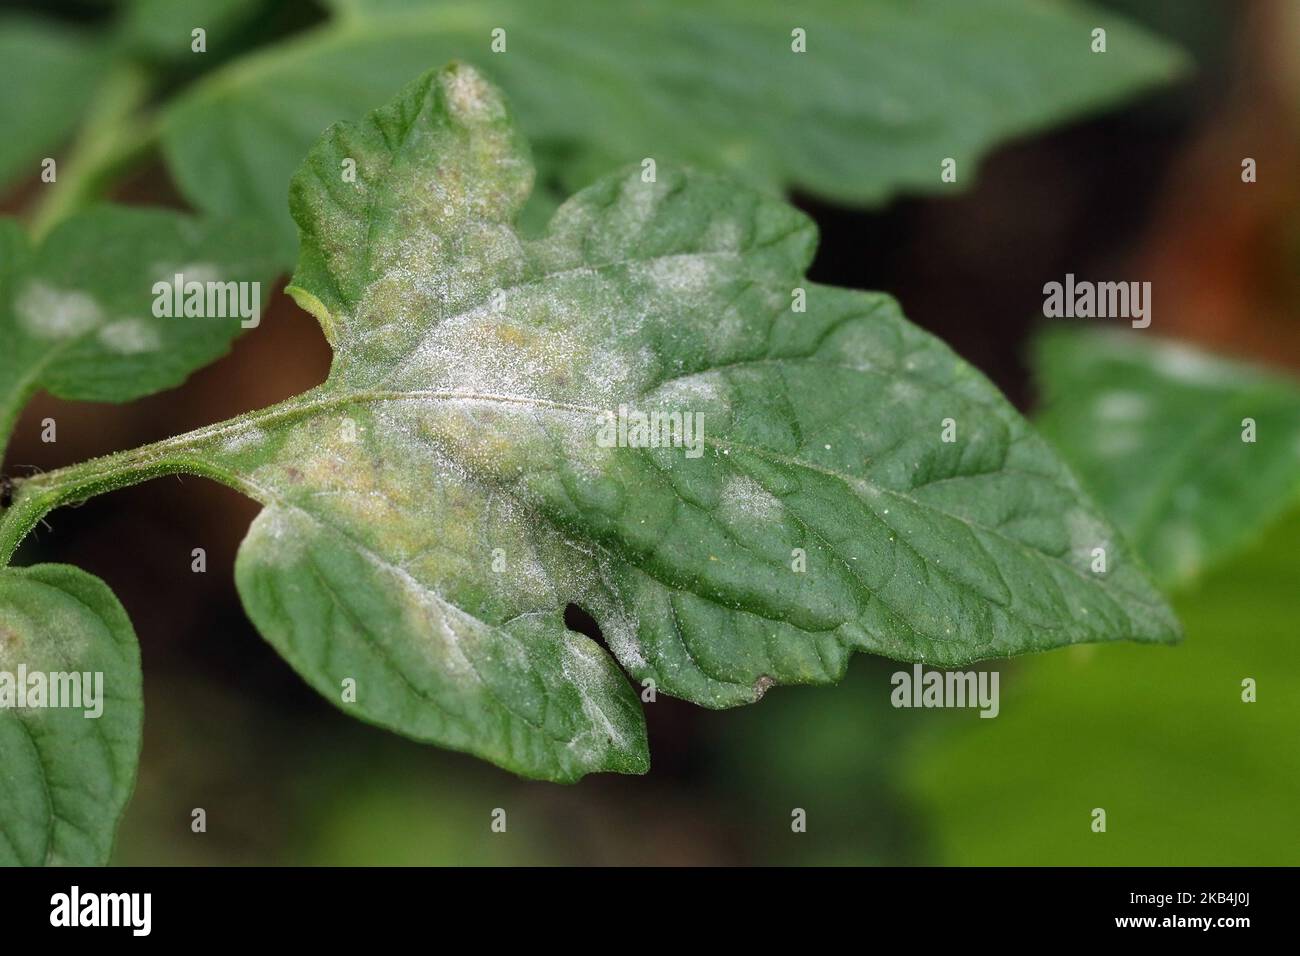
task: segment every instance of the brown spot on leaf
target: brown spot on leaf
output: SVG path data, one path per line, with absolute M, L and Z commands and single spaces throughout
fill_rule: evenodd
M 16 647 L 21 643 L 21 639 L 18 633 L 11 628 L 0 625 L 0 651 L 5 651 Z
M 775 685 L 775 680 L 767 675 L 761 675 L 754 683 L 753 688 L 755 701 L 761 700 L 769 688 Z

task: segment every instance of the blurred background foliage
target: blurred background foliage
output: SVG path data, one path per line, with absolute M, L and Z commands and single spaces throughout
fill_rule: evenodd
M 647 707 L 654 764 L 647 778 L 590 778 L 571 788 L 523 781 L 470 758 L 425 747 L 353 721 L 303 686 L 246 621 L 228 568 L 255 506 L 226 489 L 196 479 L 159 481 L 55 513 L 25 559 L 74 562 L 109 581 L 132 617 L 143 647 L 147 720 L 139 785 L 118 837 L 117 864 L 736 863 L 1300 863 L 1300 621 L 1296 463 L 1272 460 L 1274 498 L 1217 565 L 1207 558 L 1171 579 L 1188 639 L 1180 648 L 1085 647 L 1001 663 L 1001 716 L 894 709 L 888 703 L 893 662 L 858 657 L 838 689 L 775 688 L 757 707 L 714 713 L 662 698 Z M 1154 334 L 1272 368 L 1291 388 L 1300 360 L 1300 3 L 1287 0 L 1107 0 L 1107 6 L 1181 46 L 1195 66 L 1182 81 L 1103 114 L 1018 138 L 988 154 L 959 196 L 897 198 L 864 210 L 798 191 L 792 197 L 818 221 L 824 236 L 813 279 L 896 294 L 911 319 L 949 342 L 1031 413 L 1040 404 L 1029 364 L 1046 282 L 1075 274 L 1154 283 Z M 320 382 L 330 359 L 315 322 L 279 295 L 260 329 L 179 389 L 125 406 L 74 404 L 41 395 L 23 415 L 7 467 L 48 468 L 149 441 L 274 402 Z M 98 82 L 115 48 L 150 66 L 166 95 L 202 82 L 200 67 L 168 38 L 193 19 L 196 2 L 41 2 L 0 4 L 0 59 L 28 74 L 57 66 L 67 83 L 24 86 L 7 126 L 31 155 L 58 148 Z M 205 70 L 321 26 L 330 14 L 312 3 L 211 0 L 202 7 L 214 53 Z M 115 200 L 186 206 L 159 155 L 125 154 Z M 31 211 L 42 185 L 0 149 L 0 211 Z M 1151 427 L 1168 437 L 1222 406 L 1222 394 L 1179 394 Z M 1254 494 L 1248 469 L 1238 469 L 1222 503 Z M 1258 160 L 1259 182 L 1242 184 L 1239 165 L 1247 155 Z M 1290 391 L 1279 403 L 1280 427 L 1297 428 Z M 40 420 L 59 420 L 58 444 L 40 443 Z M 191 548 L 207 549 L 209 573 L 190 573 Z M 1106 835 L 1089 830 L 1094 806 L 1108 810 Z M 1079 467 L 1105 501 L 1107 474 L 1088 475 L 1091 458 Z M 1241 679 L 1258 680 L 1258 702 L 1241 703 Z M 792 809 L 807 810 L 807 833 L 791 833 Z M 207 833 L 191 833 L 191 810 L 206 810 Z M 507 811 L 507 833 L 490 832 L 493 809 Z M 379 81 L 339 75 L 340 89 Z M 1140 466 L 1114 488 L 1145 480 Z
M 1132 646 L 1083 646 L 1025 660 L 1009 682 L 998 719 L 970 722 L 916 742 L 908 774 L 908 790 L 917 797 L 947 860 L 959 863 L 1041 865 L 1296 865 L 1297 813 L 1300 808 L 1300 748 L 1296 744 L 1300 706 L 1300 656 L 1297 652 L 1297 586 L 1300 582 L 1300 514 L 1292 514 L 1252 548 L 1213 571 L 1174 604 L 1186 629 L 1186 644 L 1155 661 Z M 1102 836 L 1089 830 L 1092 809 L 1106 809 L 1108 830 Z M 1257 702 L 1242 703 L 1242 680 L 1256 680 Z

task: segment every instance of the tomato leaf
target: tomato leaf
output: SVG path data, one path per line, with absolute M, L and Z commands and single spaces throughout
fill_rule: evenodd
M 302 258 L 290 292 L 319 319 L 337 354 L 327 382 L 294 400 L 195 436 L 185 454 L 266 505 L 241 548 L 236 575 L 246 608 L 259 629 L 313 685 L 347 711 L 415 737 L 478 754 L 523 774 L 567 781 L 593 770 L 640 771 L 647 763 L 643 718 L 633 689 L 596 642 L 564 628 L 565 606 L 578 603 L 596 618 L 612 655 L 642 686 L 718 708 L 757 700 L 772 684 L 836 681 L 854 649 L 947 665 L 1088 641 L 1176 639 L 1177 623 L 1139 565 L 1060 460 L 981 375 L 902 316 L 889 297 L 813 285 L 802 278 L 816 244 L 812 222 L 792 207 L 718 177 L 661 166 L 651 182 L 640 167 L 605 178 L 564 203 L 541 238 L 522 238 L 512 226 L 533 180 L 524 144 L 498 91 L 468 66 L 456 65 L 424 76 L 364 122 L 332 127 L 293 180 L 290 203 L 303 231 Z M 619 407 L 692 419 L 699 433 L 643 448 L 606 431 Z
M 38 162 L 63 145 L 86 108 L 107 64 L 107 51 L 98 47 L 90 36 L 56 22 L 12 13 L 0 14 L 0 87 L 11 92 L 0 98 L 0 186 L 15 178 L 36 178 L 41 171 Z
M 0 865 L 101 865 L 108 862 L 116 824 L 133 790 L 140 747 L 143 709 L 139 650 L 131 624 L 117 599 L 103 582 L 76 567 L 49 565 L 0 569 Z M 52 674 L 58 675 L 66 694 L 75 673 L 78 697 L 54 699 Z M 40 680 L 47 688 L 37 707 L 33 693 Z M 19 708 L 18 683 L 25 684 Z
M 1036 368 L 1047 404 L 1039 423 L 1142 553 L 1159 582 L 1171 587 L 1187 583 L 1209 565 L 1228 557 L 1258 537 L 1268 524 L 1294 505 L 1300 495 L 1300 384 L 1283 375 L 1216 357 L 1187 346 L 1132 333 L 1060 329 L 1039 339 Z
M 1300 513 L 1292 512 L 1252 546 L 1207 574 L 1196 588 L 1179 595 L 1176 605 L 1189 630 L 1186 644 L 1154 665 L 1136 648 L 1117 646 L 1086 648 L 1024 660 L 1004 687 L 1000 714 L 996 720 L 953 720 L 946 732 L 920 735 L 905 765 L 905 793 L 911 806 L 933 826 L 929 841 L 940 864 L 994 866 L 1293 866 L 1300 864 L 1300 846 L 1278 835 L 1292 832 L 1300 791 L 1300 749 L 1294 747 L 1300 674 L 1295 648 L 1295 583 L 1300 574 Z M 1106 833 L 1093 832 L 1095 807 L 1106 812 Z
M 333 21 L 281 49 L 254 54 L 212 74 L 167 109 L 162 140 L 173 174 L 191 203 L 214 213 L 255 217 L 273 227 L 287 262 L 291 261 L 296 236 L 283 204 L 284 189 L 299 161 L 324 127 L 339 118 L 357 118 L 431 63 L 466 58 L 501 81 L 537 150 L 545 207 L 612 168 L 648 157 L 724 170 L 767 191 L 791 186 L 841 202 L 877 203 L 898 192 L 942 192 L 959 187 L 940 178 L 944 159 L 956 161 L 957 185 L 973 181 L 978 160 L 996 143 L 1097 109 L 1179 75 L 1186 63 L 1179 52 L 1107 10 L 1029 0 L 940 0 L 862 3 L 857 0 L 816 0 L 793 5 L 767 0 L 667 0 L 579 5 L 568 0 L 455 0 L 433 4 L 414 0 L 339 0 Z M 1092 53 L 1092 30 L 1107 29 L 1107 52 Z M 795 51 L 801 29 L 806 52 Z
M 155 315 L 156 283 L 175 285 L 177 273 L 187 282 L 214 282 L 229 283 L 247 283 L 245 301 L 251 305 L 254 281 L 263 304 L 272 292 L 265 280 L 275 275 L 264 239 L 256 228 L 191 218 L 172 211 L 100 207 L 64 221 L 34 250 L 16 222 L 0 219 L 0 333 L 6 346 L 0 353 L 0 449 L 7 439 L 19 412 L 33 393 L 42 388 L 62 398 L 95 401 L 127 401 L 180 384 L 192 372 L 223 354 L 246 321 L 238 309 L 238 293 L 218 309 L 223 315 Z M 206 290 L 203 309 L 209 310 Z

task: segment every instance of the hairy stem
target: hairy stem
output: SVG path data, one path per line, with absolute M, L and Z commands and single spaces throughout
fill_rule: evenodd
M 248 490 L 238 478 L 218 466 L 210 453 L 219 444 L 261 423 L 292 416 L 301 410 L 298 399 L 157 442 L 22 479 L 15 479 L 12 502 L 0 515 L 0 567 L 7 566 L 20 543 L 50 511 L 62 505 L 81 502 L 98 495 L 170 474 L 187 474 L 208 477 L 244 491 Z
M 594 416 L 596 408 L 513 395 L 484 393 L 468 390 L 396 390 L 384 389 L 330 392 L 321 387 L 268 407 L 151 444 L 22 479 L 15 479 L 12 503 L 0 513 L 0 568 L 7 566 L 19 544 L 47 513 L 58 507 L 165 475 L 188 474 L 211 478 L 258 499 L 255 486 L 221 463 L 229 457 L 221 452 L 225 444 L 247 432 L 351 406 L 387 402 L 475 401 L 560 409 Z
M 80 502 L 94 496 L 169 474 L 196 474 L 231 483 L 230 476 L 218 472 L 198 453 L 198 448 L 188 449 L 178 438 L 103 457 L 26 479 L 15 479 L 11 505 L 0 514 L 0 567 L 7 566 L 19 544 L 50 511 L 62 505 Z

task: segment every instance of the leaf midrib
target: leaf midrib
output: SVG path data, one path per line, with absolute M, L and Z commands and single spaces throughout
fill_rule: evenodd
M 842 472 L 757 446 L 705 437 L 702 441 L 720 451 L 726 449 L 744 451 L 788 467 L 806 469 L 837 480 L 846 485 L 900 541 L 902 534 L 871 505 L 869 492 L 875 491 L 905 502 L 919 509 L 958 522 L 973 532 L 981 531 L 1038 560 L 1067 569 L 1077 578 L 1092 586 L 1098 586 L 1124 618 L 1133 623 L 1120 601 L 1108 593 L 1116 587 L 1113 580 L 1091 576 L 1057 556 L 1033 547 L 1000 531 L 864 477 Z M 477 392 L 470 390 L 384 391 L 353 392 L 305 403 L 291 401 L 281 408 L 294 414 L 294 418 L 305 417 L 330 409 L 374 402 L 464 401 L 516 405 L 542 410 L 596 416 L 605 410 L 592 406 L 528 396 Z M 278 501 L 267 489 L 236 478 L 247 494 L 269 505 Z M 1121 595 L 1156 610 L 1159 604 L 1122 589 Z M 1003 606 L 1005 612 L 1032 628 L 1042 628 L 1043 624 L 1020 617 L 1008 606 Z M 942 566 L 917 552 L 927 566 L 949 574 Z M 622 561 L 628 558 L 610 552 L 606 546 L 592 540 L 610 556 Z M 863 589 L 884 603 L 882 597 L 858 579 Z M 566 535 L 571 532 L 557 527 L 548 516 L 542 515 L 557 530 Z M 253 425 L 258 420 L 254 417 L 240 424 Z M 675 586 L 656 577 L 665 587 Z M 970 589 L 964 582 L 953 581 L 961 587 Z M 1049 476 L 1038 476 L 1051 482 Z

